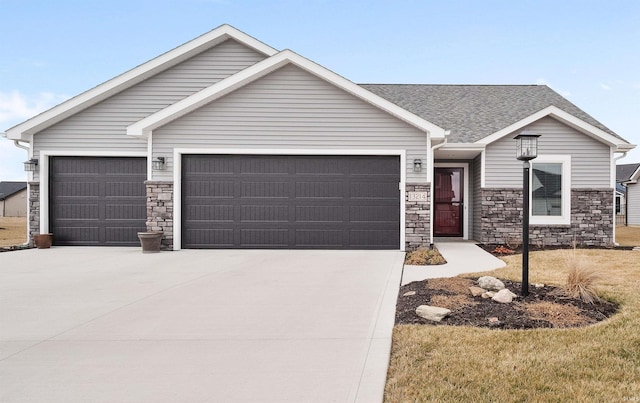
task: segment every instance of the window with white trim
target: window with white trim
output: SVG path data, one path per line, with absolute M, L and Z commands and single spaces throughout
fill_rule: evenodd
M 571 157 L 567 155 L 543 155 L 531 161 L 530 178 L 530 207 L 531 215 L 530 220 L 531 224 L 548 224 L 569 225 L 571 210 Z

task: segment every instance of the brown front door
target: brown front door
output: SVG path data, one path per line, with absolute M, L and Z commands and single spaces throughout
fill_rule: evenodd
M 463 168 L 435 168 L 434 205 L 434 214 L 435 218 L 434 229 L 435 236 L 450 236 L 461 237 L 463 234 L 462 222 L 463 224 L 463 203 L 464 199 L 463 190 Z

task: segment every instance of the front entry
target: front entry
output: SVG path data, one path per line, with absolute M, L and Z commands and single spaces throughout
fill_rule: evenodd
M 463 168 L 443 168 L 435 167 L 434 208 L 434 236 L 440 236 L 463 237 L 463 231 L 464 181 Z

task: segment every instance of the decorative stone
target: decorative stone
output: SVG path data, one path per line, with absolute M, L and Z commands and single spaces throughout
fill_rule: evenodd
M 488 291 L 484 293 L 480 296 L 484 299 L 488 299 L 493 297 L 496 293 L 492 291 Z
M 469 289 L 472 295 L 473 296 L 475 297 L 480 296 L 488 290 L 478 287 L 474 286 L 470 286 Z
M 494 323 L 499 323 L 499 319 L 496 317 L 492 317 L 488 318 L 489 323 L 496 324 Z
M 533 284 L 534 288 L 542 288 L 546 285 L 545 284 L 539 283 L 535 283 Z
M 416 292 L 414 291 L 410 291 L 406 292 L 402 295 L 406 297 L 407 296 L 412 296 L 416 294 Z
M 503 289 L 499 291 L 492 297 L 492 300 L 501 303 L 511 303 L 514 297 L 516 297 L 516 294 L 507 289 Z
M 439 322 L 451 312 L 449 309 L 437 307 L 426 305 L 421 305 L 417 307 L 416 312 L 417 315 L 425 319 L 432 321 Z
M 505 287 L 504 283 L 496 278 L 491 276 L 483 276 L 478 279 L 478 286 L 481 288 L 492 291 L 498 291 L 504 289 Z

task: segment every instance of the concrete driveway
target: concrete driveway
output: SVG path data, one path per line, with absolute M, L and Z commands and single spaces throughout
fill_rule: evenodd
M 402 270 L 403 253 L 396 251 L 233 251 L 189 250 L 144 255 L 136 248 L 103 248 L 57 247 L 47 250 L 30 250 L 0 253 L 0 402 L 381 402 L 388 362 L 396 298 Z

